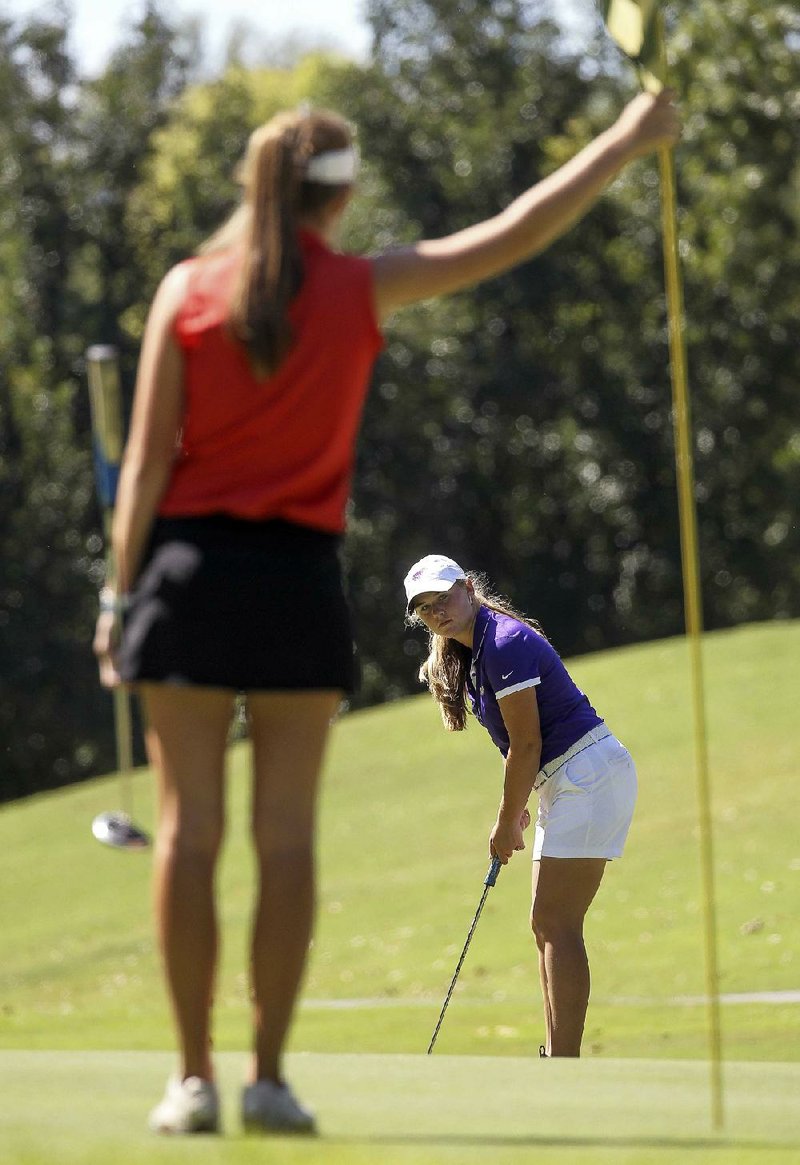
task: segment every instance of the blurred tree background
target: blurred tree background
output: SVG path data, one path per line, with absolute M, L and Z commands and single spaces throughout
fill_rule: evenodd
M 103 560 L 100 516 L 94 496 L 83 350 L 94 341 L 119 345 L 128 404 L 148 302 L 167 266 L 191 253 L 236 202 L 235 168 L 251 129 L 279 109 L 304 101 L 336 107 L 357 124 L 364 163 L 360 194 L 349 213 L 343 246 L 363 253 L 419 237 L 445 234 L 498 211 L 610 123 L 634 89 L 634 77 L 597 25 L 594 42 L 577 51 L 542 0 L 369 0 L 374 51 L 368 64 L 310 51 L 245 63 L 241 37 L 218 77 L 200 76 L 201 33 L 172 22 L 167 4 L 146 3 L 101 77 L 80 78 L 68 50 L 69 13 L 14 23 L 0 17 L 0 91 L 7 114 L 0 125 L 0 797 L 6 800 L 110 770 L 114 763 L 110 698 L 98 688 L 90 646 Z M 564 656 L 682 632 L 683 616 L 656 165 L 644 160 L 629 168 L 586 219 L 537 260 L 473 291 L 406 310 L 390 321 L 364 421 L 345 552 L 362 662 L 361 707 L 414 691 L 424 641 L 402 623 L 402 577 L 411 561 L 435 549 L 488 574 L 495 585 L 541 621 Z M 795 401 L 800 369 L 800 16 L 794 6 L 703 2 L 666 6 L 671 63 L 686 125 L 677 160 L 705 614 L 709 628 L 800 614 L 797 499 L 800 482 L 800 424 Z

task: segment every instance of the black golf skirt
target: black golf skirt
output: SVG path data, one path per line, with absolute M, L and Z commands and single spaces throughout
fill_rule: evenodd
M 351 693 L 357 684 L 349 609 L 343 591 L 338 536 L 279 521 L 250 521 L 223 515 L 205 517 L 159 518 L 155 523 L 148 550 L 125 617 L 118 659 L 120 675 L 125 682 L 161 682 L 230 688 L 239 691 L 336 689 Z

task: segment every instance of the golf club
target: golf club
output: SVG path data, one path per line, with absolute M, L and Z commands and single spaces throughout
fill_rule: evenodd
M 96 489 L 103 514 L 104 534 L 106 549 L 107 579 L 114 579 L 111 525 L 124 443 L 118 357 L 117 349 L 110 345 L 92 345 L 86 353 L 92 424 Z M 132 727 L 129 694 L 121 684 L 113 690 L 114 721 L 118 772 L 120 776 L 122 810 L 98 814 L 92 824 L 92 833 L 98 841 L 115 848 L 130 849 L 144 849 L 151 843 L 148 834 L 133 823 L 131 778 L 132 760 Z
M 484 889 L 464 946 L 449 988 L 427 1051 L 430 1056 L 435 1043 L 448 1005 L 484 905 L 490 888 L 494 886 L 501 868 L 502 864 L 498 857 L 494 857 L 484 880 Z

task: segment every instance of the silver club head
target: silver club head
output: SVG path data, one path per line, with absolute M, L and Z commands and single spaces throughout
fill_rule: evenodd
M 147 833 L 134 824 L 128 815 L 120 811 L 102 813 L 95 817 L 92 823 L 92 833 L 99 842 L 115 848 L 130 849 L 143 849 L 149 847 L 150 839 Z

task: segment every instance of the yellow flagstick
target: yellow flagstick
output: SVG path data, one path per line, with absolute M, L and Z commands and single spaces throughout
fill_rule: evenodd
M 679 263 L 675 173 L 673 151 L 667 146 L 659 151 L 663 244 L 668 313 L 668 329 L 673 401 L 673 418 L 681 543 L 686 632 L 690 650 L 694 723 L 694 735 L 699 807 L 700 844 L 704 905 L 706 991 L 708 1007 L 712 1121 L 714 1129 L 720 1129 L 724 1123 L 718 962 L 717 957 L 712 831 L 702 652 L 703 619 L 699 575 L 699 558 L 691 433 L 690 399 L 688 385 L 682 283 Z M 667 75 L 663 15 L 656 15 L 658 52 L 662 78 Z

